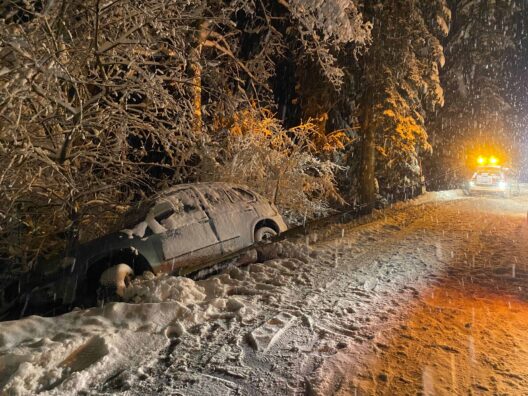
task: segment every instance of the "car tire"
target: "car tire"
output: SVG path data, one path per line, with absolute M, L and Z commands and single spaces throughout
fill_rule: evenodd
M 114 266 L 107 268 L 101 275 L 99 279 L 99 287 L 97 291 L 97 298 L 98 302 L 120 301 L 124 296 L 125 289 L 130 285 L 131 281 L 134 277 L 134 271 L 130 266 L 124 263 L 121 263 Z
M 271 241 L 271 239 L 277 235 L 277 232 L 273 229 L 269 227 L 260 227 L 262 228 L 258 228 L 255 232 L 255 242 L 260 242 Z

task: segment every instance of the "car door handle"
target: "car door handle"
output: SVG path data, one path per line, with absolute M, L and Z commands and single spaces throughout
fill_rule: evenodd
M 201 224 L 204 224 L 209 223 L 209 219 L 207 218 L 199 220 L 200 225 Z

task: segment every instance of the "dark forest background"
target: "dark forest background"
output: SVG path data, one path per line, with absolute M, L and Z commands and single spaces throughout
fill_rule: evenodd
M 13 259 L 28 269 L 39 259 L 61 256 L 78 243 L 110 231 L 117 218 L 135 202 L 173 184 L 198 181 L 225 181 L 243 183 L 275 201 L 291 221 L 322 216 L 334 210 L 361 205 L 368 210 L 427 190 L 458 187 L 479 154 L 494 153 L 505 163 L 523 170 L 526 155 L 527 95 L 527 34 L 528 4 L 523 0 L 149 0 L 0 0 L 0 257 Z

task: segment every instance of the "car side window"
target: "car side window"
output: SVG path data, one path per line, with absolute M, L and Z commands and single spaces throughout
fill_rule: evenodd
M 184 213 L 189 214 L 199 211 L 198 203 L 196 201 L 195 197 L 191 197 L 183 195 L 181 198 L 182 208 Z
M 163 211 L 159 214 L 154 217 L 156 221 L 160 223 L 174 214 L 175 212 L 173 208 L 171 208 Z
M 155 205 L 154 206 L 149 212 L 153 217 L 158 217 L 171 210 L 173 210 L 173 206 L 172 206 L 170 201 L 166 200 L 162 200 L 158 202 L 157 201 Z
M 189 189 L 185 190 L 181 190 L 170 196 L 170 200 L 174 209 L 172 214 L 166 213 L 168 215 L 160 222 L 163 226 L 169 229 L 173 229 L 197 222 L 206 216 L 202 210 L 199 202 L 193 191 Z M 166 215 L 164 213 L 160 215 Z
M 145 200 L 136 204 L 127 211 L 123 216 L 120 225 L 119 223 L 120 228 L 128 229 L 132 229 L 139 223 L 144 221 L 149 213 L 152 211 L 155 205 L 155 202 L 150 200 Z
M 164 223 L 166 219 L 170 218 L 175 212 L 171 202 L 167 200 L 164 200 L 157 203 L 150 210 L 145 219 L 147 224 L 145 231 L 145 236 L 149 236 L 153 234 L 159 234 L 167 231 L 167 228 Z
M 217 189 L 210 188 L 203 190 L 202 193 L 205 199 L 210 206 L 213 207 L 219 206 L 231 203 L 229 198 L 224 192 L 224 191 Z
M 241 201 L 241 196 L 231 189 L 229 188 L 224 191 L 226 195 L 230 200 L 231 202 L 236 203 Z
M 248 191 L 244 189 L 235 187 L 232 189 L 240 196 L 243 201 L 250 202 L 254 202 L 256 199 L 254 195 Z

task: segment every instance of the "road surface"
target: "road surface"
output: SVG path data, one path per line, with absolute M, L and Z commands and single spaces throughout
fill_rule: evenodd
M 428 194 L 416 200 L 377 213 L 366 223 L 335 224 L 315 231 L 299 240 L 282 243 L 260 263 L 230 270 L 202 281 L 167 277 L 138 280 L 127 293 L 128 303 L 116 303 L 55 318 L 32 317 L 0 324 L 0 387 L 6 394 L 47 393 L 129 394 L 236 395 L 374 395 L 528 394 L 528 257 L 527 196 L 505 199 L 490 197 L 466 197 L 455 191 Z

